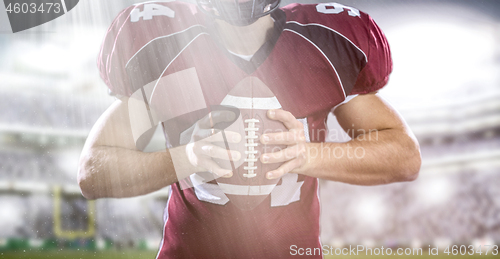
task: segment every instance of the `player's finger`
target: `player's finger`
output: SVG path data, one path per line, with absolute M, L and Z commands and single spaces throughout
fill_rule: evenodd
M 276 179 L 281 177 L 285 174 L 290 172 L 296 168 L 300 167 L 302 165 L 302 161 L 299 160 L 301 159 L 293 159 L 283 164 L 277 169 L 274 170 L 267 173 L 266 174 L 266 178 L 269 179 Z
M 271 153 L 266 153 L 262 155 L 261 155 L 260 159 L 262 163 L 267 164 L 272 163 L 276 163 L 288 161 L 296 158 L 300 156 L 305 152 L 305 148 L 302 147 L 302 145 L 293 145 L 295 146 L 290 146 L 277 152 Z
M 289 131 L 276 133 L 268 133 L 261 135 L 260 140 L 262 144 L 267 144 L 265 145 L 271 144 L 278 145 L 282 144 L 283 145 L 293 145 L 299 142 L 303 142 L 305 141 L 305 137 L 303 131 L 304 130 L 293 130 Z
M 268 110 L 267 115 L 269 119 L 281 121 L 285 126 L 286 128 L 291 129 L 298 129 L 302 128 L 303 130 L 303 124 L 296 119 L 290 112 L 278 109 L 274 109 L 276 110 Z
M 231 150 L 227 150 L 223 148 L 213 145 L 207 142 L 196 142 L 194 146 L 194 152 L 199 155 L 204 155 L 212 158 L 216 158 L 231 161 L 237 161 L 241 159 L 241 155 L 240 152 Z
M 224 169 L 219 166 L 216 162 L 211 159 L 207 157 L 203 157 L 198 160 L 198 166 L 204 168 L 209 171 L 216 175 L 218 177 L 228 178 L 232 176 L 233 174 L 231 170 Z

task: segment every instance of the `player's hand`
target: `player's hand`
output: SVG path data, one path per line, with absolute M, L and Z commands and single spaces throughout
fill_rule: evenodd
M 214 129 L 214 125 L 221 122 L 231 122 L 235 120 L 235 114 L 230 111 L 212 111 L 212 112 L 197 122 L 194 127 L 189 144 L 186 147 L 186 152 L 189 160 L 192 165 L 206 170 L 211 172 L 218 177 L 230 177 L 233 175 L 232 171 L 223 168 L 212 159 L 215 158 L 219 161 L 230 163 L 229 161 L 237 161 L 241 159 L 241 153 L 233 150 L 229 150 L 213 144 L 216 142 L 225 143 L 225 140 L 229 143 L 239 143 L 241 140 L 241 134 L 234 132 L 225 130 L 224 132 Z M 225 139 L 223 134 L 225 134 Z
M 267 173 L 266 176 L 269 179 L 276 179 L 304 165 L 307 162 L 306 141 L 303 124 L 294 117 L 290 112 L 282 110 L 269 110 L 266 115 L 273 120 L 281 121 L 289 131 L 285 132 L 263 134 L 260 139 L 262 144 L 271 145 L 287 145 L 287 147 L 277 152 L 264 154 L 260 157 L 261 163 L 273 163 L 284 162 L 280 167 Z

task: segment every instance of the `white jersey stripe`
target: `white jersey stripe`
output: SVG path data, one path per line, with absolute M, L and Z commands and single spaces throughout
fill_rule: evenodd
M 298 22 L 294 21 L 290 21 L 286 23 L 294 23 L 301 26 L 317 26 L 322 27 L 331 31 L 339 35 L 348 41 L 355 47 L 364 55 L 366 63 L 367 61 L 368 63 L 368 59 L 366 54 L 356 45 L 350 40 L 342 34 L 335 30 L 333 30 L 333 29 L 323 25 L 315 23 L 302 24 Z
M 334 112 L 336 108 L 337 109 L 340 106 L 344 104 L 349 102 L 350 101 L 354 98 L 358 96 L 358 94 L 353 94 L 355 95 L 350 95 L 346 97 L 344 101 L 338 104 L 333 108 L 332 108 L 331 112 Z
M 125 66 L 127 68 L 130 62 L 139 52 L 150 44 L 154 41 L 155 41 L 162 38 L 167 38 L 171 36 L 185 32 L 191 29 L 191 28 L 198 27 L 206 28 L 205 26 L 199 25 L 194 25 L 192 26 L 187 28 L 181 31 L 176 32 L 171 34 L 155 38 L 151 40 L 139 49 L 127 62 Z
M 226 95 L 221 104 L 222 105 L 232 106 L 241 109 L 256 109 L 265 110 L 274 109 L 278 109 L 283 108 L 276 97 L 262 98 L 241 97 L 237 96 L 230 95 Z
M 342 81 L 335 67 L 330 60 L 320 48 L 315 44 L 307 38 L 301 34 L 295 31 L 288 29 L 284 29 L 284 31 L 289 31 L 294 33 L 298 35 L 303 38 L 314 46 L 315 46 L 325 58 L 329 63 L 335 72 L 341 86 L 343 93 L 345 99 L 346 95 Z
M 237 185 L 221 183 L 219 182 L 218 184 L 220 188 L 224 191 L 225 194 L 234 195 L 242 195 L 246 196 L 248 195 L 252 196 L 259 195 L 269 195 L 276 185 L 265 185 L 255 186 L 241 185 Z
M 161 73 L 159 78 L 157 80 L 152 92 L 151 97 L 152 98 L 154 94 L 154 90 L 155 91 L 158 84 L 159 83 L 162 76 L 165 72 L 170 66 L 189 45 L 194 41 L 201 35 L 205 34 L 207 35 L 209 34 L 204 32 L 197 35 L 181 50 L 179 52 L 170 62 L 165 68 L 162 73 Z M 151 103 L 151 99 L 150 98 L 149 103 Z

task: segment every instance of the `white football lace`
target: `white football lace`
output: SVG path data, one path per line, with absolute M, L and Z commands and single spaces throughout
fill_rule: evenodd
M 248 123 L 248 127 L 244 130 L 248 133 L 245 137 L 247 141 L 245 144 L 246 150 L 244 154 L 248 156 L 243 160 L 249 164 L 243 168 L 248 172 L 242 175 L 247 178 L 252 178 L 256 176 L 255 170 L 257 170 L 257 166 L 256 166 L 255 162 L 257 162 L 256 153 L 257 155 L 258 151 L 254 149 L 259 145 L 255 141 L 258 137 L 255 132 L 259 130 L 255 124 L 260 121 L 256 119 L 246 119 L 244 123 Z

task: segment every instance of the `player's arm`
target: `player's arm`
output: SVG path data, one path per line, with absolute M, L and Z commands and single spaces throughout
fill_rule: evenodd
M 142 139 L 142 143 L 135 144 L 132 135 L 128 109 L 127 98 L 114 102 L 103 114 L 96 123 L 89 134 L 81 155 L 78 173 L 78 180 L 82 193 L 86 198 L 93 199 L 107 197 L 130 197 L 145 194 L 160 189 L 177 181 L 170 154 L 167 150 L 151 153 L 146 153 L 138 150 L 150 140 L 152 133 Z
M 226 121 L 232 117 L 225 112 L 213 112 L 198 121 L 192 126 L 191 139 L 189 144 L 151 153 L 141 152 L 150 140 L 155 129 L 150 130 L 138 139 L 137 144 L 134 141 L 130 119 L 140 116 L 129 113 L 139 112 L 128 109 L 128 97 L 121 100 L 117 100 L 98 120 L 91 131 L 82 152 L 78 174 L 78 181 L 83 195 L 87 198 L 92 199 L 108 197 L 128 197 L 146 194 L 155 191 L 185 178 L 194 173 L 206 171 L 210 171 L 218 176 L 229 177 L 233 172 L 221 168 L 211 158 L 216 158 L 224 160 L 238 160 L 241 155 L 235 151 L 228 151 L 211 143 L 223 141 L 222 133 L 211 134 L 210 127 L 210 122 L 216 123 Z M 242 140 L 239 134 L 232 132 L 226 132 L 229 143 L 237 143 Z
M 270 172 L 275 178 L 289 172 L 297 173 L 329 180 L 361 185 L 372 185 L 403 181 L 410 181 L 416 179 L 421 165 L 421 160 L 418 142 L 400 115 L 386 102 L 380 96 L 373 94 L 360 95 L 335 109 L 335 114 L 340 124 L 345 131 L 354 132 L 354 139 L 346 143 L 306 143 L 297 120 L 289 113 L 285 111 L 275 111 L 274 119 L 282 121 L 290 130 L 287 137 L 291 141 L 285 144 L 290 146 L 277 154 L 268 155 L 268 162 L 277 162 L 288 161 L 276 170 Z M 268 134 L 268 136 L 262 136 L 263 143 L 278 143 L 281 136 Z M 267 137 L 270 141 L 263 141 Z

